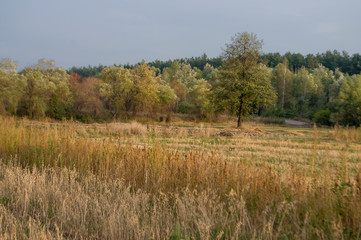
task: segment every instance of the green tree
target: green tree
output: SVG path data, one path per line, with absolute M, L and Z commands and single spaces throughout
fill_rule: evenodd
M 134 88 L 132 92 L 133 98 L 133 102 L 132 107 L 133 115 L 134 117 L 139 110 L 147 111 L 152 114 L 153 114 L 159 100 L 158 97 L 158 88 L 160 81 L 160 76 L 156 76 L 156 73 L 152 70 L 150 66 L 144 62 L 132 70 L 133 74 Z
M 16 71 L 17 64 L 11 59 L 6 58 L 0 62 L 0 113 L 4 113 L 7 112 L 11 114 L 15 114 L 17 110 L 18 104 L 21 99 L 25 85 L 25 80 L 23 76 L 19 75 Z
M 120 67 L 113 66 L 104 69 L 99 76 L 104 82 L 100 84 L 100 95 L 105 101 L 107 106 L 114 118 L 118 117 L 121 112 L 125 110 L 127 115 L 131 109 L 134 102 L 134 85 L 133 76 L 131 70 Z
M 192 68 L 188 62 L 183 62 L 179 64 L 178 62 L 173 62 L 172 66 L 163 70 L 163 75 L 162 75 L 166 82 L 169 82 L 170 87 L 173 89 L 177 96 L 177 104 L 174 106 L 177 107 L 177 111 L 184 113 L 198 113 L 202 115 L 209 109 L 209 102 L 208 93 L 210 89 L 210 85 L 207 81 L 203 79 L 203 73 L 200 69 L 196 68 Z M 213 71 L 215 72 L 212 66 L 208 64 L 203 68 L 208 78 L 212 78 Z
M 185 85 L 188 89 L 193 87 L 197 82 L 197 72 L 196 70 L 192 68 L 190 64 L 186 62 L 184 62 L 180 64 L 174 75 L 174 79 L 176 79 L 178 80 Z
M 360 126 L 361 122 L 361 75 L 353 75 L 352 77 L 348 76 L 343 79 L 342 82 L 338 98 L 336 100 L 336 108 L 337 112 L 335 114 L 336 121 L 343 125 L 347 125 Z
M 317 102 L 311 98 L 318 92 L 318 91 L 321 86 L 319 79 L 316 78 L 311 74 L 309 72 L 305 67 L 301 67 L 293 76 L 292 82 L 293 82 L 292 94 L 296 100 L 296 102 L 294 102 L 294 106 L 297 107 L 298 112 L 304 115 L 307 113 L 308 107 L 314 103 Z
M 202 78 L 206 80 L 210 83 L 213 84 L 219 77 L 219 73 L 218 69 L 216 69 L 211 65 L 207 63 L 206 64 L 202 72 Z
M 50 117 L 56 119 L 60 120 L 70 116 L 70 112 L 73 104 L 73 100 L 69 86 L 70 86 L 69 81 L 70 76 L 68 75 L 66 71 L 60 68 L 57 68 L 52 70 L 43 70 L 44 77 L 49 81 L 49 91 L 50 97 L 46 114 Z
M 175 93 L 175 92 L 168 84 L 164 83 L 162 84 L 160 84 L 158 88 L 158 96 L 160 107 L 164 109 L 167 113 L 167 117 L 168 121 L 171 119 L 171 115 L 173 106 L 176 102 L 177 100 L 177 96 Z
M 173 80 L 177 80 L 175 74 L 176 76 L 176 72 L 179 71 L 180 67 L 180 65 L 178 61 L 173 61 L 171 64 L 171 66 L 163 69 L 162 75 L 162 79 L 169 83 L 173 81 Z
M 213 93 L 213 102 L 219 111 L 227 109 L 229 113 L 234 114 L 238 117 L 237 127 L 240 127 L 242 122 L 242 118 L 250 115 L 256 112 L 261 107 L 265 107 L 273 103 L 276 97 L 276 95 L 269 79 L 269 71 L 266 66 L 259 64 L 259 57 L 262 45 L 262 41 L 258 40 L 255 34 L 250 34 L 246 32 L 239 33 L 234 36 L 231 43 L 226 45 L 223 55 L 224 63 L 220 71 L 220 79 L 214 88 Z
M 27 114 L 30 118 L 44 117 L 47 109 L 47 102 L 49 99 L 49 83 L 45 77 L 40 69 L 26 68 L 28 69 L 23 70 L 22 74 L 23 74 L 26 80 L 26 85 L 24 93 L 24 99 L 25 107 Z
M 308 54 L 305 59 L 306 65 L 308 69 L 313 69 L 319 66 L 320 62 L 319 64 L 319 59 L 312 54 Z
M 332 94 L 332 87 L 336 82 L 337 80 L 335 75 L 333 71 L 326 68 L 320 64 L 317 68 L 313 69 L 312 73 L 315 79 L 318 79 L 319 83 L 319 88 L 322 88 L 322 92 L 318 91 L 319 93 L 320 102 L 320 106 L 329 106 L 330 101 L 338 95 L 338 91 L 336 94 Z M 339 77 L 343 77 L 343 74 L 342 76 Z
M 72 102 L 71 93 L 69 87 L 69 76 L 66 71 L 60 68 L 54 68 L 54 62 L 41 59 L 38 64 L 33 68 L 27 68 L 23 70 L 21 74 L 24 76 L 26 83 L 24 90 L 23 104 L 26 112 L 30 118 L 43 117 L 47 114 L 49 116 L 54 118 L 61 119 L 67 115 L 67 111 L 71 108 Z
M 210 95 L 211 85 L 204 79 L 199 79 L 194 86 L 193 85 L 191 89 L 189 89 L 188 98 L 190 103 L 194 105 L 198 113 L 202 116 L 207 116 L 207 114 L 211 113 L 211 108 L 209 96 Z
M 273 79 L 274 85 L 277 91 L 279 100 L 278 101 L 279 106 L 282 111 L 284 110 L 285 102 L 289 96 L 289 92 L 292 84 L 291 79 L 292 74 L 288 67 L 288 61 L 285 57 L 283 63 L 279 63 L 275 68 L 273 72 Z

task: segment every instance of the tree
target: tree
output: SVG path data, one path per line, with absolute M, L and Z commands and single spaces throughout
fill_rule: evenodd
M 285 57 L 283 63 L 279 63 L 274 70 L 274 74 L 275 86 L 278 91 L 280 100 L 279 101 L 279 102 L 282 112 L 284 109 L 286 94 L 289 89 L 291 82 L 290 83 L 291 76 L 291 72 L 288 67 L 288 61 Z
M 171 117 L 172 110 L 172 106 L 173 106 L 177 99 L 177 95 L 176 95 L 174 90 L 167 84 L 163 82 L 163 84 L 160 84 L 158 88 L 158 95 L 160 107 L 163 107 L 167 113 L 167 121 L 169 121 Z
M 319 59 L 312 54 L 308 54 L 305 59 L 307 68 L 312 69 L 313 69 L 319 66 L 320 62 L 319 64 Z
M 357 53 L 352 56 L 351 61 L 352 67 L 351 65 L 352 73 L 355 74 L 360 74 L 361 72 L 361 55 Z
M 35 65 L 35 68 L 45 70 L 54 70 L 55 62 L 54 60 L 48 60 L 44 58 L 38 60 L 38 64 Z
M 176 76 L 176 72 L 179 71 L 180 67 L 180 65 L 178 61 L 173 61 L 171 64 L 171 66 L 163 69 L 162 76 L 162 77 L 165 81 L 169 83 L 173 81 L 173 80 L 177 80 L 175 74 Z
M 204 68 L 202 72 L 202 78 L 206 80 L 210 83 L 213 84 L 218 77 L 218 69 L 216 69 L 211 65 L 207 63 L 204 67 Z
M 303 55 L 299 53 L 292 53 L 292 54 L 289 52 L 284 55 L 286 57 L 287 57 L 290 67 L 293 71 L 295 71 L 305 66 L 305 60 Z
M 74 104 L 73 102 L 73 112 L 75 115 L 75 117 L 84 121 L 88 121 L 95 118 L 99 118 L 104 111 L 102 102 L 100 98 L 98 89 L 100 84 L 100 80 L 92 77 L 81 78 L 77 73 L 72 73 L 70 77 L 70 84 L 72 92 Z
M 112 114 L 114 118 L 118 117 L 121 111 L 125 110 L 127 115 L 131 109 L 134 101 L 134 85 L 133 76 L 131 70 L 120 67 L 113 66 L 104 69 L 99 76 L 104 82 L 100 86 L 100 95 L 105 101 L 107 106 Z
M 73 101 L 69 87 L 69 80 L 70 76 L 66 72 L 66 71 L 60 68 L 57 68 L 52 70 L 48 69 L 49 70 L 42 70 L 45 77 L 49 82 L 49 91 L 50 97 L 46 114 L 48 116 L 60 120 L 67 117 L 70 117 L 70 113 L 73 103 Z
M 323 93 L 322 94 L 323 89 L 322 84 L 318 78 L 311 74 L 309 72 L 305 67 L 302 67 L 293 75 L 292 80 L 293 83 L 292 88 L 292 94 L 295 100 L 293 104 L 294 109 L 303 117 L 311 117 L 315 112 L 309 112 L 310 108 L 317 106 L 319 101 L 318 97 L 322 97 Z
M 262 41 L 258 40 L 255 34 L 245 32 L 239 33 L 234 36 L 231 43 L 226 45 L 223 55 L 224 62 L 220 71 L 220 79 L 213 89 L 213 102 L 219 111 L 226 109 L 232 114 L 235 114 L 238 118 L 237 127 L 240 127 L 242 122 L 242 118 L 257 112 L 260 107 L 265 107 L 273 103 L 276 97 L 270 81 L 268 77 L 270 72 L 268 68 L 264 65 L 259 63 L 259 58 L 262 45 Z
M 338 98 L 336 100 L 336 108 L 337 112 L 335 114 L 336 121 L 343 125 L 348 125 L 357 126 L 357 127 L 361 125 L 361 75 L 354 75 L 350 77 L 350 76 L 345 77 L 342 81 L 341 87 Z
M 24 102 L 27 115 L 31 118 L 44 117 L 47 109 L 47 102 L 49 99 L 49 83 L 42 73 L 42 70 L 38 69 L 28 68 L 22 71 L 22 73 L 26 80 L 26 86 L 24 90 L 24 97 L 23 102 Z
M 177 102 L 184 101 L 186 99 L 187 89 L 185 85 L 178 80 L 177 81 L 176 79 L 169 83 L 170 86 L 174 91 L 177 97 Z
M 197 72 L 196 70 L 192 68 L 190 64 L 186 62 L 184 62 L 180 64 L 178 69 L 175 71 L 174 78 L 178 80 L 186 86 L 188 90 L 189 89 L 192 88 L 197 82 Z
M 158 97 L 158 88 L 160 81 L 160 76 L 157 77 L 155 72 L 151 68 L 149 65 L 144 62 L 133 69 L 133 79 L 134 83 L 133 96 L 134 101 L 132 106 L 133 116 L 135 116 L 138 110 L 148 110 L 152 115 L 159 100 Z
M 66 71 L 60 68 L 54 68 L 54 62 L 41 59 L 35 68 L 26 68 L 20 73 L 24 76 L 26 83 L 24 90 L 23 103 L 23 114 L 26 112 L 30 118 L 43 117 L 47 114 L 48 116 L 59 119 L 66 117 L 66 112 L 72 104 L 71 93 L 69 87 L 69 76 Z
M 205 73 L 209 79 L 214 77 L 216 72 L 212 66 L 206 63 L 204 67 L 204 72 L 197 68 L 193 68 L 188 62 L 182 62 L 180 65 L 178 62 L 174 62 L 169 68 L 165 68 L 162 77 L 167 83 L 168 81 L 170 86 L 174 91 L 177 96 L 177 103 L 175 106 L 177 107 L 177 111 L 184 113 L 191 113 L 189 112 L 198 113 L 204 116 L 209 110 L 209 104 L 208 93 L 210 90 L 210 85 L 203 77 L 203 73 Z
M 6 72 L 7 73 L 14 73 L 16 72 L 17 64 L 16 62 L 9 58 L 4 58 L 0 63 L 0 69 Z
M 189 88 L 188 98 L 189 102 L 194 105 L 198 113 L 202 116 L 206 116 L 210 111 L 211 110 L 210 105 L 209 98 L 211 86 L 210 85 L 207 81 L 203 79 L 199 79 L 195 85 L 190 89 Z
M 321 86 L 317 87 L 319 88 L 322 87 L 323 89 L 323 94 L 319 95 L 321 102 L 320 106 L 321 105 L 322 105 L 326 106 L 330 101 L 331 93 L 330 95 L 331 86 L 335 83 L 336 79 L 334 73 L 320 64 L 317 68 L 313 69 L 312 73 L 315 79 L 319 79 L 317 80 L 319 81 Z M 337 92 L 336 97 L 338 94 Z
M 280 54 L 281 53 L 269 53 L 267 54 L 263 54 L 261 57 L 262 61 L 269 67 L 275 68 L 279 63 L 282 63 L 282 58 Z
M 15 114 L 17 109 L 18 104 L 23 94 L 23 90 L 25 86 L 25 81 L 23 76 L 19 75 L 16 71 L 17 64 L 11 59 L 5 58 L 0 63 L 0 113 L 4 113 L 7 112 L 11 114 Z

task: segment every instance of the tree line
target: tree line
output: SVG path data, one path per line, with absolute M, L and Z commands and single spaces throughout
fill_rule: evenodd
M 212 120 L 221 112 L 238 116 L 238 127 L 244 118 L 255 114 L 285 118 L 303 117 L 312 119 L 317 123 L 325 125 L 339 124 L 359 126 L 361 122 L 361 81 L 359 55 L 348 56 L 344 51 L 341 55 L 336 51 L 314 56 L 308 55 L 304 57 L 298 54 L 261 54 L 262 43 L 254 34 L 242 33 L 234 36 L 225 49 L 221 57 L 210 59 L 205 55 L 196 58 L 184 59 L 163 62 L 159 61 L 148 63 L 143 62 L 135 65 L 86 67 L 82 68 L 73 68 L 67 71 L 55 67 L 55 62 L 42 59 L 35 65 L 16 72 L 16 62 L 10 59 L 3 59 L 0 63 L 0 113 L 37 118 L 50 117 L 56 119 L 74 119 L 86 122 L 97 121 L 105 121 L 122 118 L 132 118 L 140 114 L 153 118 L 170 120 L 173 113 L 188 114 L 198 118 Z
M 270 68 L 274 68 L 275 67 L 286 59 L 289 65 L 289 67 L 292 71 L 296 71 L 301 68 L 304 67 L 311 70 L 316 68 L 321 65 L 333 71 L 337 69 L 345 74 L 353 75 L 361 73 L 361 55 L 357 53 L 350 55 L 345 51 L 340 52 L 336 50 L 330 50 L 323 53 L 302 55 L 301 53 L 294 53 L 288 52 L 284 54 L 276 53 L 260 53 L 260 61 Z M 166 68 L 169 68 L 175 60 L 180 63 L 186 62 L 193 68 L 197 68 L 201 70 L 208 64 L 218 69 L 223 63 L 222 57 L 209 58 L 206 54 L 201 55 L 203 56 L 163 61 L 157 60 L 147 63 L 150 65 L 157 68 L 161 71 Z M 100 65 L 95 66 L 90 66 L 84 67 L 73 67 L 68 70 L 68 73 L 76 73 L 83 77 L 96 76 L 107 66 Z M 121 65 L 125 68 L 133 68 L 141 63 L 135 64 L 127 64 Z

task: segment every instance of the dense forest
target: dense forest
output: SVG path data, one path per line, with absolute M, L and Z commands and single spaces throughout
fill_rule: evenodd
M 203 56 L 176 60 L 145 62 L 133 65 L 73 67 L 67 71 L 56 67 L 54 61 L 42 59 L 35 65 L 17 72 L 16 62 L 7 58 L 0 61 L 0 113 L 37 118 L 49 117 L 56 119 L 74 119 L 86 122 L 131 118 L 141 114 L 152 118 L 170 120 L 173 113 L 188 114 L 200 119 L 213 120 L 221 113 L 231 113 L 231 110 L 217 107 L 216 95 L 225 72 L 225 57 L 209 58 L 204 54 Z M 252 114 L 284 118 L 309 118 L 322 125 L 330 125 L 335 124 L 359 126 L 361 122 L 361 54 L 350 55 L 345 52 L 328 51 L 325 53 L 305 56 L 301 54 L 287 53 L 283 55 L 277 53 L 259 54 L 257 64 L 262 71 L 262 78 L 271 82 L 275 97 L 272 105 L 257 104 L 253 107 Z
M 283 55 L 279 53 L 268 53 L 260 55 L 260 60 L 270 68 L 273 68 L 287 59 L 290 70 L 295 71 L 303 67 L 311 70 L 318 67 L 320 64 L 333 71 L 337 69 L 344 73 L 351 75 L 360 74 L 361 70 L 361 55 L 357 53 L 350 56 L 345 50 L 341 53 L 336 50 L 332 51 L 326 51 L 326 53 L 318 54 L 308 54 L 305 56 L 299 53 L 292 53 L 288 52 Z M 222 57 L 210 58 L 204 53 L 202 56 L 198 57 L 163 61 L 157 60 L 147 63 L 150 65 L 163 71 L 164 68 L 169 68 L 175 60 L 180 63 L 187 62 L 192 68 L 196 68 L 203 70 L 207 63 L 215 68 L 222 66 Z M 69 73 L 74 72 L 83 77 L 95 76 L 101 72 L 106 66 L 100 65 L 99 66 L 73 67 L 67 71 Z M 132 65 L 128 64 L 123 65 L 124 68 L 133 68 L 141 63 Z

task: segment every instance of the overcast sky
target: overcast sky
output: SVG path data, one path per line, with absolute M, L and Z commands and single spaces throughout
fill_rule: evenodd
M 217 0 L 101 0 L 1 0 L 0 9 L 0 59 L 7 57 L 16 60 L 21 68 L 35 64 L 39 58 L 54 59 L 57 66 L 67 69 L 72 66 L 103 65 L 134 63 L 142 61 L 164 60 L 196 56 L 206 53 L 210 58 L 221 55 L 222 49 L 235 33 L 245 31 L 254 33 L 264 41 L 263 52 L 299 52 L 303 54 L 323 52 L 335 49 L 340 51 L 345 50 L 351 54 L 361 52 L 361 0 L 272 0 Z

